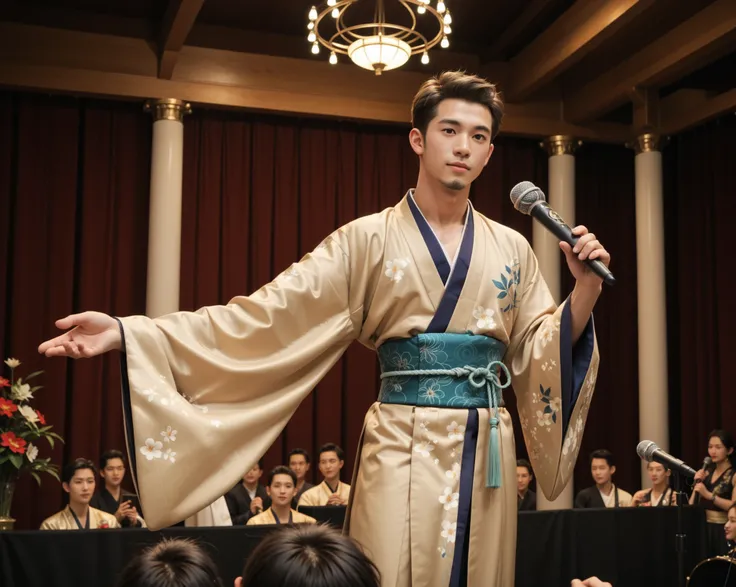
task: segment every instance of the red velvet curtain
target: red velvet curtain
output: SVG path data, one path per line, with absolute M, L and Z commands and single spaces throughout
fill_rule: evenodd
M 77 362 L 45 359 L 37 354 L 37 344 L 55 333 L 54 320 L 77 310 L 90 308 L 121 315 L 145 311 L 147 229 L 150 156 L 150 121 L 137 105 L 22 94 L 0 93 L 0 298 L 0 358 L 15 357 L 23 362 L 16 375 L 22 376 L 41 368 L 46 372 L 37 380 L 45 388 L 37 392 L 33 404 L 67 441 L 52 449 L 43 441 L 40 456 L 51 456 L 58 465 L 83 455 L 97 462 L 101 450 L 123 446 L 122 413 L 119 392 L 119 364 L 116 356 Z M 59 483 L 46 475 L 40 488 L 29 476 L 20 479 L 12 512 L 19 528 L 37 528 L 43 518 L 62 508 L 63 498 Z

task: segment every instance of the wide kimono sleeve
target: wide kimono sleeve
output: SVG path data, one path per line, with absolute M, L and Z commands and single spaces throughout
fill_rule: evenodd
M 122 357 L 123 401 L 127 444 L 134 480 L 149 527 L 155 530 L 182 521 L 224 495 L 269 448 L 297 408 L 358 335 L 363 320 L 363 305 L 378 244 L 348 224 L 326 239 L 320 246 L 253 295 L 233 298 L 227 305 L 204 308 L 196 312 L 180 312 L 154 319 L 138 316 L 120 319 L 125 351 Z
M 515 319 L 505 360 L 511 373 L 525 442 L 538 484 L 548 499 L 553 500 L 561 493 L 570 479 L 578 453 L 596 378 L 599 357 L 592 315 L 576 345 L 572 344 L 572 324 L 569 298 L 557 307 L 539 270 L 537 258 L 525 240 L 520 247 L 521 295 L 515 309 Z

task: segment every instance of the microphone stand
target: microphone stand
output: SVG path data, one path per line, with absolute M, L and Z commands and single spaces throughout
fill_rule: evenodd
M 684 530 L 683 517 L 685 494 L 683 487 L 685 481 L 683 476 L 677 470 L 672 470 L 673 474 L 675 486 L 675 490 L 677 497 L 677 521 L 676 548 L 678 563 L 678 587 L 685 587 L 686 576 L 685 565 L 685 556 L 686 536 Z

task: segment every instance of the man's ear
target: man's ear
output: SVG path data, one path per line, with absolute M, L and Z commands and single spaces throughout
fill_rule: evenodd
M 62 483 L 62 487 L 66 493 L 70 493 L 70 487 L 68 483 L 64 482 Z
M 423 155 L 425 146 L 425 139 L 421 132 L 417 128 L 413 128 L 409 133 L 409 137 L 410 145 L 413 151 L 419 156 Z
M 611 475 L 615 474 L 616 470 L 616 466 L 612 466 L 610 467 L 611 471 Z

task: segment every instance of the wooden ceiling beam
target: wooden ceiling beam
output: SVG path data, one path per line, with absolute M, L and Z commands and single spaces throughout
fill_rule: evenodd
M 408 124 L 410 103 L 417 89 L 426 79 L 426 73 L 399 70 L 380 77 L 350 64 L 331 65 L 325 61 L 258 55 L 188 46 L 183 47 L 178 58 L 175 79 L 169 80 L 156 77 L 156 53 L 144 39 L 124 39 L 91 33 L 82 33 L 38 27 L 0 23 L 0 86 L 41 91 L 137 100 L 153 98 L 178 98 L 192 103 L 267 112 Z M 631 137 L 630 127 L 622 125 L 572 125 L 560 120 L 560 101 L 529 105 L 508 104 L 502 130 L 507 135 L 538 137 L 559 134 L 570 134 L 588 141 L 622 143 Z M 493 79 L 493 72 L 484 72 Z
M 532 0 L 524 9 L 522 13 L 508 26 L 504 30 L 496 39 L 492 45 L 483 53 L 482 62 L 490 61 L 502 58 L 509 47 L 518 42 L 522 39 L 529 26 L 544 13 L 556 4 L 556 0 Z
M 703 90 L 683 89 L 670 95 L 661 102 L 661 134 L 670 135 L 678 133 L 728 113 L 736 113 L 736 88 L 717 94 Z
M 620 30 L 645 9 L 653 4 L 654 0 L 607 0 L 606 2 L 596 1 L 587 1 L 577 2 L 511 61 L 511 70 L 513 74 L 507 92 L 509 99 L 516 101 L 522 101 L 578 62 L 604 41 Z
M 167 10 L 162 20 L 162 25 L 158 43 L 159 53 L 159 59 L 158 76 L 163 79 L 171 79 L 180 52 L 187 38 L 204 3 L 204 0 L 169 0 Z
M 627 102 L 634 87 L 657 87 L 670 83 L 722 56 L 733 49 L 736 38 L 736 2 L 732 0 L 717 0 L 698 13 L 623 62 L 576 91 L 571 92 L 565 106 L 566 118 L 574 123 L 585 123 Z

